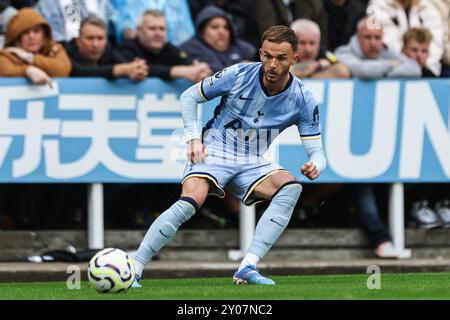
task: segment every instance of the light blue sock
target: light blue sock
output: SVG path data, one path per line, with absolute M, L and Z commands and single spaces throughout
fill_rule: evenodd
M 256 255 L 261 259 L 263 258 L 285 229 L 289 222 L 294 208 L 300 196 L 303 187 L 298 183 L 287 183 L 279 189 L 272 198 L 271 203 L 258 222 L 253 240 L 247 252 Z M 245 265 L 245 257 L 242 265 Z
M 192 198 L 182 197 L 167 210 L 158 217 L 151 225 L 134 256 L 136 275 L 140 278 L 145 264 L 149 262 L 155 254 L 163 248 L 175 235 L 178 229 L 182 224 L 190 219 L 198 210 L 198 205 Z

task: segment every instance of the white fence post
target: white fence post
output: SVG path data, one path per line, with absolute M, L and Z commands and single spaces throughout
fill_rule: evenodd
M 404 188 L 403 183 L 394 183 L 390 185 L 389 196 L 389 223 L 390 231 L 394 246 L 398 254 L 398 258 L 411 258 L 411 249 L 405 249 L 405 238 L 404 215 Z
M 248 207 L 241 203 L 240 206 L 239 229 L 239 250 L 230 250 L 228 253 L 228 258 L 235 261 L 243 258 L 247 250 L 250 245 L 254 235 L 255 227 L 255 206 Z
M 103 185 L 99 183 L 88 185 L 88 249 L 104 249 L 104 223 L 103 200 Z

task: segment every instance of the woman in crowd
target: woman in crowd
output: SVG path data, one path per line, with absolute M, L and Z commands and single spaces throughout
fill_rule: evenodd
M 25 8 L 20 10 L 10 21 L 5 36 L 5 44 L 4 49 L 0 51 L 0 76 L 5 77 L 27 77 L 35 84 L 51 84 L 51 77 L 67 77 L 71 70 L 71 65 L 70 60 L 63 46 L 54 42 L 52 36 L 51 29 L 47 21 L 33 9 Z

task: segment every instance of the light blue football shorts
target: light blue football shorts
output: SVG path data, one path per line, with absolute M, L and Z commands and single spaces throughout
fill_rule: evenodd
M 186 166 L 183 176 L 182 184 L 190 178 L 195 177 L 205 178 L 212 182 L 208 195 L 213 195 L 222 198 L 225 196 L 225 189 L 233 194 L 241 200 L 247 206 L 266 201 L 263 199 L 256 199 L 252 193 L 254 189 L 268 177 L 278 172 L 287 170 L 277 164 L 268 161 L 260 157 L 256 163 L 228 163 L 220 161 L 211 156 L 207 156 L 204 162 L 199 164 L 193 164 L 189 162 Z

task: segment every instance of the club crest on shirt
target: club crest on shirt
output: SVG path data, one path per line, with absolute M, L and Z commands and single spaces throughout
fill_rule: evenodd
M 258 116 L 253 120 L 255 124 L 258 124 L 260 120 L 260 117 L 264 116 L 264 112 L 263 114 L 261 111 L 258 111 Z

